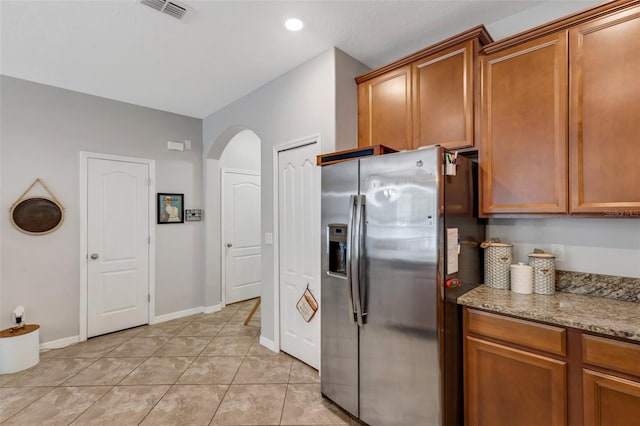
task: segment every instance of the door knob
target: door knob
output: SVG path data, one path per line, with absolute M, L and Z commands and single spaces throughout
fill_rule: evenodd
M 90 255 L 90 258 L 94 260 L 98 259 L 99 257 L 100 256 L 96 253 L 94 253 Z
M 232 248 L 232 243 L 227 243 L 226 246 L 230 248 L 231 246 Z

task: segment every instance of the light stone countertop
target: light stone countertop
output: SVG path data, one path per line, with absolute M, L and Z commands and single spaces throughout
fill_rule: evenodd
M 514 293 L 509 290 L 495 289 L 482 285 L 467 293 L 457 299 L 458 304 L 502 314 L 549 323 L 632 340 L 640 342 L 640 303 L 621 301 L 612 299 L 557 292 L 553 295 L 526 295 Z

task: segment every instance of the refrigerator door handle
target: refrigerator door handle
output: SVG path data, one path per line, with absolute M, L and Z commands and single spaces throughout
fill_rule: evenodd
M 354 323 L 356 322 L 354 305 L 353 300 L 353 289 L 352 268 L 353 262 L 352 262 L 354 227 L 354 212 L 357 199 L 356 195 L 350 195 L 349 212 L 349 217 L 347 227 L 347 236 L 346 259 L 346 279 L 348 287 L 349 303 L 349 317 Z
M 352 260 L 352 274 L 354 285 L 352 283 L 352 289 L 354 293 L 353 298 L 356 305 L 356 321 L 359 326 L 364 326 L 362 303 L 361 298 L 360 269 L 362 256 L 363 242 L 363 217 L 365 201 L 365 195 L 358 195 L 356 202 L 356 214 L 355 237 L 356 241 L 354 244 L 355 254 Z
M 359 240 L 360 244 L 358 264 L 359 265 L 359 269 L 362 273 L 362 279 L 361 277 L 362 286 L 360 286 L 359 303 L 359 307 L 362 317 L 362 322 L 365 322 L 367 314 L 367 307 L 365 303 L 367 299 L 366 294 L 368 288 L 368 284 L 366 278 L 365 262 L 366 260 L 366 246 L 365 242 L 366 232 L 366 223 L 365 219 L 366 215 L 366 196 L 361 194 L 361 210 L 360 221 Z

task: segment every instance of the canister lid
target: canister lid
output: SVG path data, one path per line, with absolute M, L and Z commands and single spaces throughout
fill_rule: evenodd
M 513 269 L 520 270 L 529 270 L 533 268 L 529 265 L 522 263 L 524 262 L 520 262 L 517 264 L 512 264 L 509 266 Z
M 549 253 L 529 253 L 528 256 L 530 257 L 548 259 L 554 258 L 557 257 L 553 254 Z
M 494 247 L 513 247 L 513 244 L 497 242 L 486 241 L 481 244 L 482 249 L 483 248 Z
M 508 243 L 502 243 L 499 238 L 492 238 L 490 239 L 485 241 L 480 244 L 481 248 L 485 249 L 489 247 L 513 247 L 513 245 Z

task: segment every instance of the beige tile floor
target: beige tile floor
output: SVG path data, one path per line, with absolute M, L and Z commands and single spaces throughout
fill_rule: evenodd
M 187 425 L 334 425 L 357 424 L 333 404 L 321 397 L 318 372 L 305 364 L 283 353 L 274 353 L 259 344 L 260 312 L 256 314 L 247 327 L 243 323 L 255 301 L 248 301 L 229 306 L 214 314 L 192 316 L 150 326 L 144 326 L 95 338 L 65 348 L 42 352 L 39 365 L 22 372 L 0 376 L 0 423 L 10 425 L 150 425 L 154 426 Z

